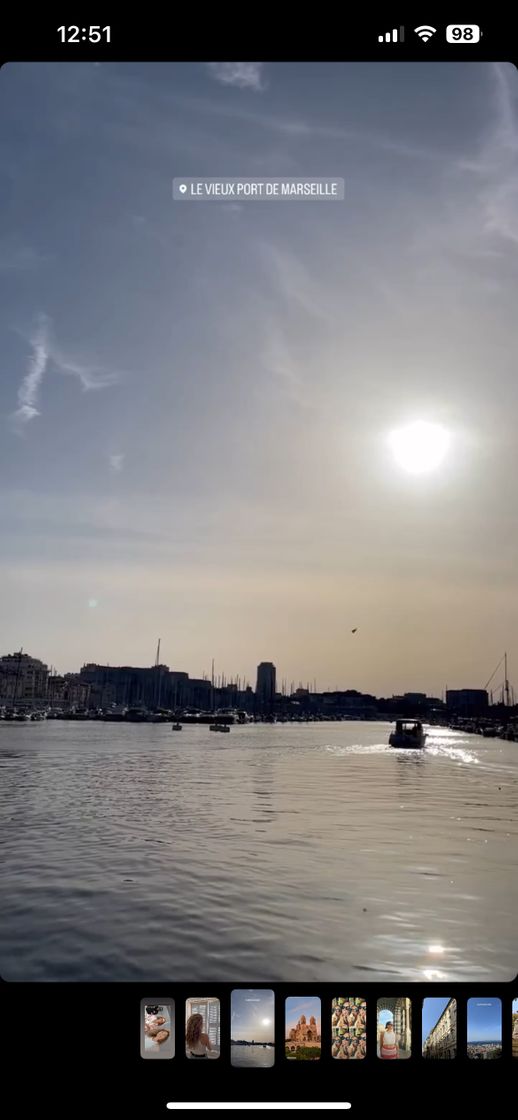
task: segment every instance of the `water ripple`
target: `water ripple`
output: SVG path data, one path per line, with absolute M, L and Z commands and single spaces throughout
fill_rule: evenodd
M 0 810 L 2 826 L 0 973 L 12 980 L 173 980 L 178 977 L 245 982 L 252 976 L 303 982 L 361 977 L 369 970 L 389 979 L 509 979 L 516 971 L 518 746 L 433 728 L 425 752 L 393 751 L 387 744 L 390 725 L 353 723 L 234 728 L 223 743 L 203 728 L 185 728 L 180 741 L 164 726 L 49 723 L 0 727 Z M 439 964 L 429 946 L 441 948 Z

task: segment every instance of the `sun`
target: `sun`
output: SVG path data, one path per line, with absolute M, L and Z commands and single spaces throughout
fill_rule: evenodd
M 450 443 L 450 436 L 447 430 L 439 424 L 419 421 L 403 427 L 392 432 L 389 437 L 389 444 L 397 464 L 409 473 L 416 474 L 423 474 L 432 472 L 438 468 L 444 460 L 448 451 Z
M 262 1024 L 263 1026 L 267 1026 L 270 1025 L 271 1021 L 269 1018 L 263 1018 L 262 1020 Z

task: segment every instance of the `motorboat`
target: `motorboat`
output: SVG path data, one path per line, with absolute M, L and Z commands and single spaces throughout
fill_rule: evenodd
M 182 724 L 181 724 L 178 722 L 172 725 L 172 730 L 174 731 L 178 731 L 182 730 Z
M 210 724 L 210 730 L 218 732 L 229 732 L 230 728 L 228 724 L 216 723 L 212 723 L 214 724 Z
M 417 749 L 424 748 L 426 737 L 421 721 L 397 720 L 395 730 L 390 734 L 389 741 L 389 745 L 396 748 Z

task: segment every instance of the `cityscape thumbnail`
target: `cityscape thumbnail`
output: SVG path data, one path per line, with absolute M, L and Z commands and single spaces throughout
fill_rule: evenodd
M 501 998 L 473 997 L 468 1000 L 467 1011 L 467 1054 L 470 1059 L 481 1060 L 495 1059 L 502 1056 L 502 1007 Z

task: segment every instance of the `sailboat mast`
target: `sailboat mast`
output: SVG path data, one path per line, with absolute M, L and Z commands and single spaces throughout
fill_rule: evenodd
M 510 694 L 508 677 L 507 660 L 507 651 L 504 656 L 505 660 L 505 669 L 504 673 L 505 687 L 505 702 L 507 707 L 511 706 L 510 705 Z
M 156 705 L 158 707 L 160 706 L 161 690 L 161 672 L 159 667 L 160 665 L 160 651 L 161 639 L 159 638 L 158 640 L 156 657 L 155 668 L 158 669 L 157 691 L 158 695 L 155 695 Z
M 23 650 L 22 646 L 18 655 L 18 663 L 16 676 L 15 680 L 14 697 L 14 703 L 16 703 L 18 692 L 18 684 L 20 672 L 21 665 L 21 661 Z

